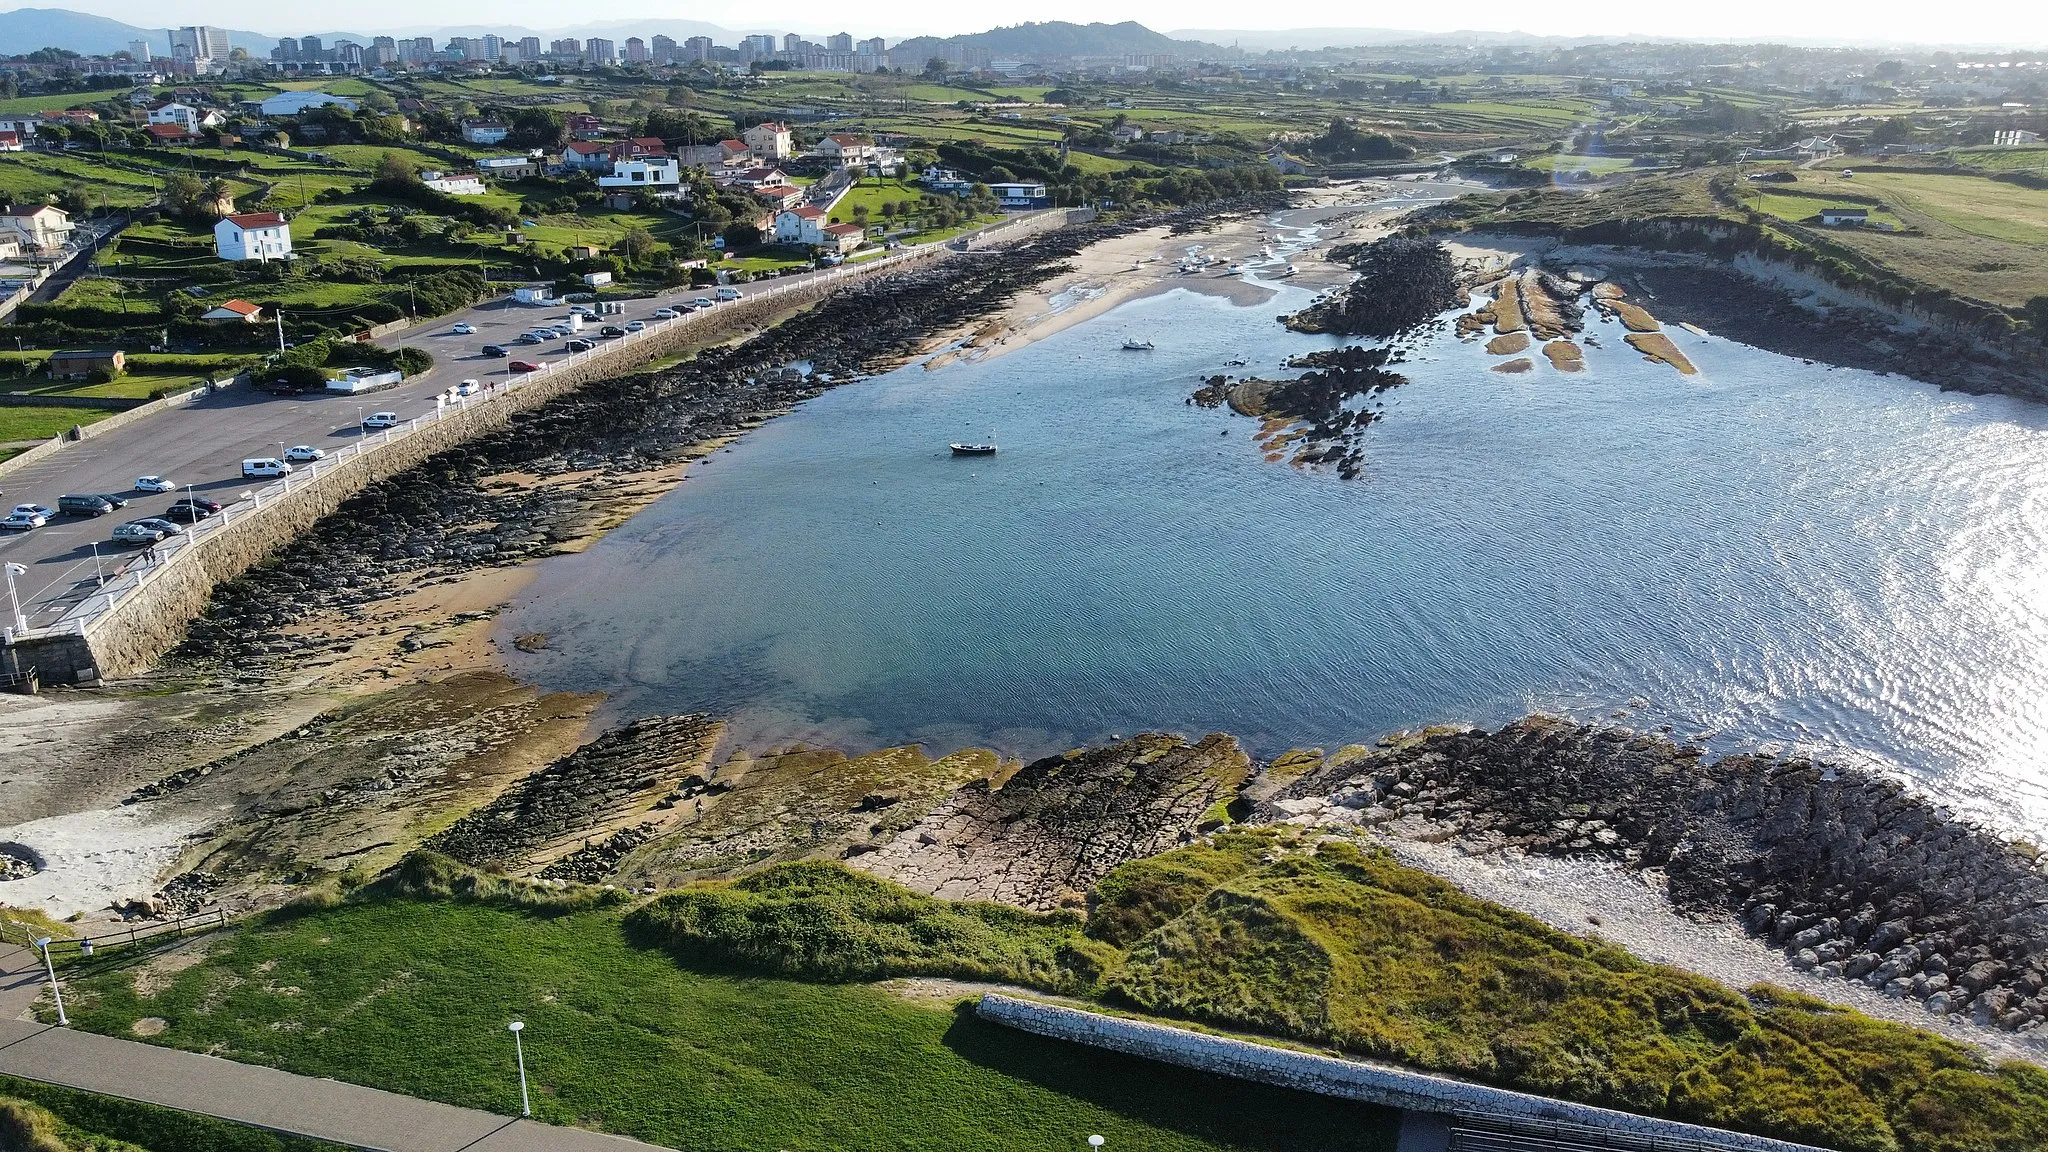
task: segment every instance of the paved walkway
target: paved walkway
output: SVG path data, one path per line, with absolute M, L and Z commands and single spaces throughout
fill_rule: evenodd
M 41 961 L 20 947 L 0 946 L 0 1073 L 183 1110 L 378 1152 L 654 1152 L 656 1146 L 613 1136 L 466 1109 L 338 1082 L 19 1019 L 40 993 Z

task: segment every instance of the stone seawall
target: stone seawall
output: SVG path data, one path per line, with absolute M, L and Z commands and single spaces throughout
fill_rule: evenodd
M 1673 1143 L 1682 1147 L 1733 1152 L 1824 1152 L 1811 1146 L 1563 1101 L 1391 1067 L 1329 1057 L 992 993 L 983 995 L 976 1009 L 981 1018 L 1027 1032 L 1218 1075 L 1376 1105 L 1441 1114 L 1468 1114 L 1569 1125 Z
M 604 346 L 607 353 L 526 378 L 487 401 L 445 411 L 440 419 L 360 455 L 321 464 L 317 476 L 261 501 L 260 507 L 233 509 L 228 525 L 180 549 L 141 586 L 92 619 L 82 634 L 24 638 L 11 653 L 16 668 L 35 667 L 45 683 L 77 683 L 135 675 L 146 670 L 178 643 L 217 585 L 246 571 L 305 532 L 363 488 L 409 470 L 433 456 L 505 425 L 517 416 L 599 380 L 621 375 L 683 350 L 723 341 L 823 299 L 870 274 L 865 267 L 835 278 L 750 296 L 692 321 L 669 325 L 632 342 Z M 871 270 L 879 275 L 899 272 L 944 254 L 937 244 Z

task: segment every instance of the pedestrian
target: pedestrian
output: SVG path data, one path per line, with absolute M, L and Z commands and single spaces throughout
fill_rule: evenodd
M 145 566 L 153 566 L 157 564 L 159 559 L 157 545 L 153 543 L 145 547 L 142 556 Z

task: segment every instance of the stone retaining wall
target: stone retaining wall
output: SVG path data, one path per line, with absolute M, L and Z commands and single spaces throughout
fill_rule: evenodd
M 992 993 L 983 995 L 976 1010 L 981 1018 L 1031 1033 L 1223 1076 L 1371 1104 L 1434 1113 L 1482 1113 L 1497 1117 L 1568 1124 L 1727 1152 L 1823 1152 L 1811 1146 L 1643 1116 L 1455 1080 L 1395 1067 L 1345 1060 Z
M 685 349 L 722 342 L 829 296 L 852 279 L 893 272 L 946 254 L 939 244 L 911 250 L 882 266 L 851 268 L 839 277 L 789 286 L 771 294 L 758 292 L 689 321 L 662 326 L 637 339 L 599 346 L 606 351 L 521 380 L 518 387 L 499 392 L 491 400 L 446 410 L 440 419 L 355 457 L 322 463 L 316 476 L 263 501 L 260 507 L 237 510 L 224 529 L 202 536 L 170 557 L 143 585 L 91 620 L 82 636 L 53 635 L 19 641 L 10 654 L 15 667 L 35 667 L 48 683 L 75 683 L 134 675 L 148 669 L 183 638 L 190 621 L 203 609 L 215 586 L 248 570 L 371 484 L 411 469 L 434 455 L 503 426 L 515 416 L 596 381 L 624 374 Z M 1037 221 L 1025 221 L 1017 231 L 1038 231 Z M 110 418 L 125 421 L 143 410 Z

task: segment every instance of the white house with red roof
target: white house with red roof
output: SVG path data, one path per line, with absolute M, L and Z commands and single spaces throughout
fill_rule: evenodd
M 254 324 L 261 321 L 261 307 L 252 303 L 238 299 L 230 299 L 202 314 L 200 319 L 205 321 Z
M 858 136 L 847 134 L 832 134 L 819 141 L 817 151 L 821 156 L 837 161 L 843 166 L 865 164 L 874 158 L 874 147 L 872 143 Z
M 573 140 L 564 145 L 558 161 L 564 168 L 580 171 L 608 171 L 612 165 L 611 146 L 605 142 Z
M 286 259 L 293 253 L 289 224 L 283 214 L 274 211 L 224 216 L 215 226 L 216 253 L 220 259 L 233 261 Z
M 18 237 L 22 249 L 31 252 L 53 252 L 62 248 L 68 243 L 73 227 L 66 212 L 52 205 L 25 205 L 0 211 L 0 226 Z
M 646 137 L 619 141 L 612 144 L 610 154 L 612 161 L 629 160 L 656 157 L 663 157 L 668 155 L 665 143 L 660 138 Z
M 775 217 L 774 237 L 777 243 L 816 246 L 826 243 L 824 230 L 828 223 L 826 210 L 810 205 L 803 205 L 782 210 Z
M 772 161 L 790 158 L 794 152 L 792 132 L 788 125 L 772 121 L 756 125 L 745 130 L 742 134 L 742 140 L 753 153 L 762 159 Z
M 861 225 L 849 223 L 829 224 L 821 228 L 822 245 L 829 250 L 843 254 L 851 252 L 860 247 L 866 238 L 866 229 Z
M 20 134 L 14 131 L 0 131 L 0 152 L 17 152 L 25 150 Z

